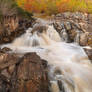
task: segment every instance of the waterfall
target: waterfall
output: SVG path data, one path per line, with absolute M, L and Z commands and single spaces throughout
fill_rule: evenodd
M 62 88 L 64 92 L 92 92 L 92 65 L 89 60 L 88 57 L 82 47 L 81 47 L 76 44 L 72 43 L 68 43 L 62 42 L 60 37 L 56 30 L 54 29 L 53 25 L 47 25 L 48 29 L 41 32 L 40 33 L 37 29 L 34 33 L 32 33 L 32 29 L 30 27 L 26 32 L 26 33 L 21 36 L 20 37 L 15 39 L 11 44 L 3 45 L 4 46 L 10 47 L 14 52 L 20 53 L 35 52 L 43 59 L 48 61 L 48 65 L 50 65 L 49 78 L 50 78 L 51 88 L 51 92 L 62 92 Z M 59 84 L 61 83 L 62 85 Z

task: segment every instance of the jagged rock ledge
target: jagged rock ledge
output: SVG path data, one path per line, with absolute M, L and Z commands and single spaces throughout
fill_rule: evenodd
M 4 48 L 0 50 L 0 92 L 49 92 L 49 84 L 47 68 L 47 62 L 43 60 L 41 60 L 39 56 L 34 53 L 28 53 L 24 55 L 20 55 L 13 53 L 7 53 L 12 50 L 8 48 Z
M 69 12 L 64 12 L 66 13 L 57 14 L 57 15 L 53 17 L 54 25 L 54 26 L 59 33 L 63 41 L 68 42 L 75 42 L 79 44 L 79 45 L 86 46 L 91 46 L 92 48 L 92 25 L 91 27 L 92 23 L 92 14 L 90 14 L 78 12 L 73 13 Z
M 33 26 L 35 22 L 36 19 L 32 18 L 28 20 L 29 19 L 20 19 L 16 18 L 13 16 L 9 16 L 5 17 L 5 19 L 4 25 L 2 28 L 0 24 L 0 44 L 3 44 L 12 42 L 15 38 L 21 36 L 24 32 L 25 34 L 25 32 L 28 28 Z

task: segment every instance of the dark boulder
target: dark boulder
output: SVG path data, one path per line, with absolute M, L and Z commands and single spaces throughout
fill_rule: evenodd
M 8 28 L 4 26 L 3 29 L 0 24 L 0 44 L 3 44 L 12 42 L 15 38 L 21 36 L 24 32 L 25 34 L 25 32 L 29 27 L 33 27 L 33 26 L 35 23 L 35 18 L 34 20 L 33 18 L 29 20 L 25 19 L 19 20 L 17 24 L 19 25 L 15 28 L 17 29 L 10 29 L 12 30 L 8 29 L 6 29 Z
M 44 67 L 44 63 L 46 66 L 46 61 L 41 60 L 39 56 L 36 55 L 36 53 L 27 53 L 29 54 L 25 54 L 23 58 L 21 58 L 21 62 L 17 67 L 17 81 L 18 81 L 17 85 L 18 89 L 17 92 L 47 92 L 49 91 L 49 87 L 47 73 L 47 69 L 48 68 Z M 14 90 L 13 92 L 15 92 Z
M 85 51 L 91 61 L 92 61 L 92 49 L 85 49 Z
M 49 85 L 48 74 L 47 63 L 46 61 L 41 59 L 36 53 L 28 53 L 24 55 L 20 55 L 13 53 L 8 53 L 9 48 L 5 48 L 5 49 L 1 49 L 0 54 L 0 92 L 49 92 Z M 6 51 L 4 50 L 6 49 Z

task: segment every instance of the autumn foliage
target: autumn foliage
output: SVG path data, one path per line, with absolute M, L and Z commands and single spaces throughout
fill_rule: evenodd
M 92 13 L 92 0 L 16 0 L 18 5 L 24 9 L 30 12 L 42 13 L 51 14 L 55 14 L 59 12 L 72 11 L 72 12 L 75 11 L 87 12 Z

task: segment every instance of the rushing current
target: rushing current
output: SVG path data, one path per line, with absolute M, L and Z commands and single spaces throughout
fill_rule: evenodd
M 24 34 L 18 38 L 15 39 L 11 44 L 3 45 L 2 47 L 6 46 L 11 48 L 14 52 L 19 53 L 35 52 L 43 59 L 47 61 L 48 61 L 49 69 L 50 67 L 49 75 L 51 86 L 50 88 L 51 92 L 92 92 L 92 65 L 85 52 L 82 47 L 77 45 L 73 43 L 68 43 L 62 42 L 62 40 L 59 35 L 57 31 L 54 29 L 53 25 L 47 25 L 47 30 L 42 30 L 44 31 L 39 32 L 39 30 L 34 31 L 32 32 L 33 29 L 31 28 L 27 29 L 25 34 Z M 62 85 L 59 84 L 61 83 Z

